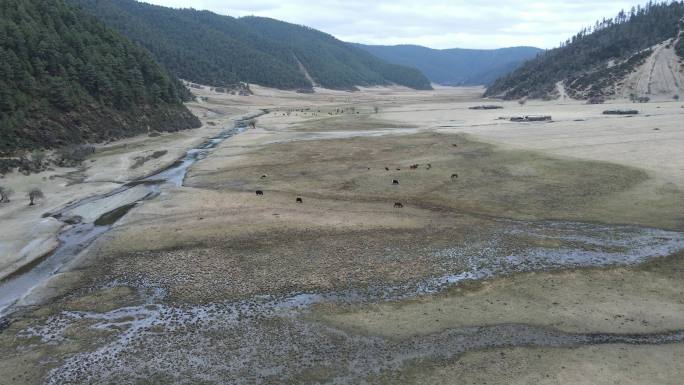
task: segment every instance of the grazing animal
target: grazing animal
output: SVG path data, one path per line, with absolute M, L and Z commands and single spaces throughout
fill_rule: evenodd
M 267 175 L 265 174 L 261 176 L 261 179 L 263 179 L 267 178 Z
M 395 202 L 394 204 L 394 208 L 402 208 L 404 207 L 402 203 L 398 202 Z
M 419 165 L 418 164 L 414 164 L 410 166 L 410 169 L 417 169 Z
M 259 196 L 263 196 L 264 194 L 265 193 L 261 190 L 256 190 L 256 195 Z
M 389 171 L 389 168 L 387 167 L 384 168 L 386 169 L 384 170 Z
M 451 177 L 452 180 L 458 178 L 458 174 L 452 174 Z
M 392 184 L 395 185 L 399 185 L 399 181 L 395 179 L 395 180 L 392 181 Z
M 400 168 L 396 168 L 397 171 L 400 171 L 402 169 Z
M 297 197 L 296 199 L 296 203 L 303 203 L 303 201 L 301 197 Z
M 452 144 L 453 147 L 458 147 L 458 145 L 456 144 Z
M 431 166 L 432 167 L 430 163 L 428 163 L 427 166 L 428 171 L 430 168 L 431 170 Z

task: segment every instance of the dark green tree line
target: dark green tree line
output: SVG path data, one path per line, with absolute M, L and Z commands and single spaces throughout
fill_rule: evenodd
M 7 152 L 19 148 L 51 147 L 86 140 L 102 140 L 113 134 L 117 137 L 155 123 L 154 115 L 176 114 L 183 118 L 177 124 L 179 129 L 198 123 L 181 104 L 191 96 L 181 83 L 159 66 L 149 53 L 131 43 L 93 17 L 59 0 L 3 0 L 0 4 L 0 152 Z M 96 125 L 106 119 L 104 126 L 106 133 Z M 119 127 L 111 118 L 119 118 Z

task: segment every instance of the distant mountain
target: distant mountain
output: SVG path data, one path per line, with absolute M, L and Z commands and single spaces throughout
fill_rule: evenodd
M 487 50 L 473 49 L 448 49 L 438 50 L 415 45 L 403 45 L 389 46 L 354 44 L 353 45 L 363 49 L 391 63 L 414 67 L 420 70 L 434 83 L 445 85 L 488 85 L 498 78 L 514 70 L 524 62 L 534 57 L 543 50 L 532 47 L 517 47 Z
M 678 23 L 684 16 L 684 2 L 650 3 L 645 8 L 637 7 L 628 12 L 620 12 L 617 17 L 597 22 L 593 28 L 583 30 L 558 48 L 547 51 L 526 63 L 512 73 L 497 80 L 487 89 L 486 96 L 500 97 L 511 99 L 527 96 L 535 98 L 553 98 L 564 92 L 575 98 L 622 96 L 627 92 L 652 94 L 656 87 L 663 92 L 672 92 L 671 83 L 681 77 L 681 60 L 684 56 L 684 39 L 679 38 L 680 30 Z M 558 82 L 563 86 L 561 91 L 557 86 Z M 682 88 L 681 83 L 674 88 Z
M 159 66 L 147 51 L 133 44 L 94 18 L 59 0 L 1 0 L 0 5 L 0 153 L 8 154 L 18 149 L 32 149 L 47 148 L 88 141 L 98 141 L 144 132 L 149 128 L 157 130 L 175 130 L 199 126 L 199 121 L 181 103 L 192 96 L 182 84 Z
M 240 81 L 284 89 L 311 88 L 313 82 L 324 87 L 336 89 L 348 89 L 358 86 L 397 84 L 418 89 L 431 89 L 428 78 L 415 69 L 388 63 L 362 50 L 348 45 L 327 34 L 308 28 L 271 19 L 254 17 L 237 18 L 191 9 L 175 9 L 152 5 L 131 0 L 68 0 L 91 13 L 135 42 L 150 50 L 161 63 L 177 76 L 193 82 L 218 86 L 228 86 Z

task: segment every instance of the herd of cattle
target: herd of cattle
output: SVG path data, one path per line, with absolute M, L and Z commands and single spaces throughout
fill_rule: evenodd
M 399 202 L 394 202 L 394 208 L 402 208 L 404 207 L 403 203 Z M 264 196 L 264 190 L 256 190 L 255 192 L 257 196 Z M 415 170 L 419 168 L 420 164 L 413 164 L 408 168 Z M 400 184 L 398 179 L 392 179 L 392 185 L 398 185 Z M 455 174 L 451 174 L 451 180 L 454 180 L 458 178 L 458 174 L 454 173 Z M 303 199 L 300 197 L 296 197 L 296 203 L 303 203 Z M 426 169 L 431 170 L 432 166 L 429 162 L 426 166 Z M 268 177 L 265 173 L 259 178 L 264 179 Z M 385 167 L 385 171 L 390 171 L 389 167 Z M 400 171 L 400 168 L 396 168 L 396 170 Z

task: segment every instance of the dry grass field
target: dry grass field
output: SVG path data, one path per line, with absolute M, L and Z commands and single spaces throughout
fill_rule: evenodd
M 164 186 L 159 196 L 135 207 L 71 263 L 25 298 L 0 335 L 0 384 L 65 383 L 215 383 L 316 384 L 320 383 L 527 384 L 676 384 L 681 377 L 684 331 L 684 134 L 681 103 L 661 102 L 639 105 L 640 114 L 633 117 L 606 117 L 601 110 L 629 105 L 621 100 L 601 107 L 572 102 L 502 103 L 504 109 L 479 111 L 468 107 L 493 102 L 479 99 L 480 88 L 440 88 L 429 93 L 390 88 L 365 89 L 355 93 L 321 90 L 311 96 L 256 87 L 254 96 L 243 97 L 196 90 L 208 100 L 191 105 L 212 132 L 242 113 L 265 110 L 254 128 L 226 140 L 190 168 L 181 187 Z M 553 122 L 513 123 L 509 116 L 551 114 Z M 120 169 L 111 146 L 94 161 Z M 101 180 L 108 168 L 85 170 Z M 162 146 L 190 145 L 188 137 Z M 123 150 L 115 156 L 131 160 L 134 155 Z

